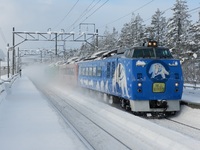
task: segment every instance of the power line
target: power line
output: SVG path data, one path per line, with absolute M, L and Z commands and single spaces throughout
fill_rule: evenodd
M 101 0 L 97 1 L 93 6 L 91 7 L 92 4 L 94 3 L 95 0 L 93 0 L 88 7 L 83 11 L 83 13 L 79 16 L 78 19 L 77 19 L 73 22 L 73 24 L 68 28 L 68 30 L 71 29 L 82 17 L 85 16 L 87 13 L 90 12 Z M 91 8 L 90 7 L 91 7 Z M 90 9 L 89 9 L 90 8 Z
M 107 25 L 111 24 L 120 20 L 124 18 L 137 11 L 143 8 L 153 2 L 155 0 L 151 0 L 151 1 L 145 4 L 133 11 L 115 20 L 106 24 Z
M 94 11 L 92 12 L 94 13 L 92 13 L 88 16 L 81 22 L 83 22 L 89 18 L 90 17 L 102 7 L 110 0 L 108 0 L 105 2 L 99 7 Z
M 70 10 L 69 11 L 64 17 L 54 28 L 57 28 L 65 19 L 71 12 L 75 7 L 79 1 L 80 0 L 77 0 Z
M 199 7 L 192 9 L 187 12 L 189 12 L 196 11 L 194 10 L 200 9 L 200 7 Z
M 174 7 L 170 7 L 168 8 L 163 11 L 161 11 L 163 14 L 169 10 L 173 8 Z M 151 19 L 153 17 L 149 17 L 149 18 L 144 20 L 144 22 L 145 22 Z
M 200 7 L 196 7 L 196 8 L 189 10 L 188 13 L 190 12 L 190 14 L 192 14 L 198 12 L 199 10 L 197 9 L 200 9 Z M 165 10 L 162 12 L 164 13 L 173 8 L 174 7 L 170 7 Z M 149 18 L 144 20 L 144 22 L 145 22 L 151 19 L 151 17 Z M 196 10 L 198 11 L 195 11 Z M 193 12 L 194 11 L 196 12 Z M 191 12 L 192 12 L 193 13 L 191 13 Z
M 90 17 L 102 7 L 110 0 L 108 0 L 106 1 L 101 5 L 97 8 L 88 16 L 82 21 L 80 22 L 83 22 L 89 18 Z M 73 27 L 75 28 L 79 26 L 78 24 L 77 26 Z M 99 0 L 97 3 L 101 1 L 102 0 Z M 74 24 L 73 23 L 73 25 L 74 25 Z

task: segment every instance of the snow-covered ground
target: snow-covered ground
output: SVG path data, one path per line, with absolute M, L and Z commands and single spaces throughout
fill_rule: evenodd
M 182 100 L 188 102 L 200 104 L 200 89 L 188 88 L 184 88 L 183 93 Z
M 41 77 L 42 74 L 39 70 L 34 72 L 30 69 L 20 78 L 16 80 L 10 89 L 6 86 L 7 93 L 1 94 L 0 107 L 0 149 L 11 150 L 13 149 L 18 150 L 40 149 L 44 150 L 63 149 L 86 149 L 86 148 L 75 135 L 68 125 L 63 120 L 50 104 L 46 97 L 40 92 L 39 92 L 26 75 L 34 77 Z M 96 95 L 92 97 L 85 96 L 85 93 L 78 92 L 78 93 L 71 89 L 64 88 L 53 82 L 47 85 L 46 82 L 42 82 L 47 78 L 37 78 L 37 84 L 46 89 L 50 94 L 54 92 L 64 101 L 61 103 L 73 101 L 71 104 L 76 104 L 80 105 L 80 110 L 84 111 L 94 121 L 104 128 L 108 132 L 128 145 L 132 149 L 197 149 L 200 145 L 200 136 L 191 134 L 191 136 L 187 133 L 181 132 L 187 128 L 184 128 L 176 131 L 175 127 L 171 127 L 171 123 L 164 120 L 154 121 L 135 116 L 122 110 L 99 101 Z M 196 127 L 200 129 L 200 110 L 191 108 L 183 105 L 181 112 L 177 116 L 172 118 L 176 120 Z M 114 140 L 113 142 L 105 141 L 109 138 L 99 136 L 102 134 L 90 129 L 88 132 L 85 128 L 90 125 L 80 126 L 82 120 L 78 120 L 79 115 L 76 117 L 68 111 L 67 115 L 74 121 L 79 121 L 76 125 L 87 134 L 93 136 L 93 142 L 98 146 L 97 149 L 100 149 L 100 145 L 106 142 L 110 144 L 102 148 L 107 149 L 116 147 Z M 198 102 L 198 98 L 200 95 L 200 90 L 184 89 L 183 100 L 192 100 Z M 55 100 L 61 101 L 54 96 Z M 35 97 L 31 95 L 38 95 Z M 195 132 L 195 130 L 189 130 Z
M 6 89 L 6 91 L 10 90 L 6 97 L 6 92 L 3 92 L 4 95 L 1 94 L 0 113 L 0 149 L 3 150 L 64 150 L 68 149 L 73 150 L 82 150 L 87 149 L 80 141 L 74 133 L 70 128 L 52 107 L 42 93 L 40 93 L 29 79 L 25 76 L 21 77 L 23 78 L 18 78 L 13 85 L 11 89 Z

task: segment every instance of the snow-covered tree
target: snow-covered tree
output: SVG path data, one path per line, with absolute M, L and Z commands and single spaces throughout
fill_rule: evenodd
M 130 29 L 130 24 L 129 23 L 125 23 L 121 31 L 119 42 L 120 46 L 127 46 L 131 45 Z
M 199 53 L 200 47 L 200 17 L 199 20 L 195 23 L 190 26 L 189 33 L 189 44 L 192 51 L 195 52 Z M 199 13 L 199 18 L 200 16 L 200 11 Z
M 185 0 L 176 0 L 176 2 L 172 10 L 174 12 L 172 18 L 169 19 L 167 27 L 168 31 L 167 32 L 168 45 L 172 48 L 183 50 L 187 44 L 188 34 L 188 29 L 191 23 L 190 19 L 189 21 L 190 16 L 188 12 L 188 7 Z
M 117 46 L 118 36 L 118 32 L 115 27 L 114 29 L 113 27 L 112 33 L 111 34 L 106 26 L 106 29 L 103 36 L 105 37 L 101 40 L 99 40 L 99 48 L 102 49 L 110 50 L 115 48 Z
M 144 29 L 143 20 L 140 16 L 139 13 L 137 16 L 132 18 L 131 23 L 131 33 L 132 43 L 131 47 L 132 46 L 136 44 L 142 43 L 144 39 Z
M 171 10 L 173 11 L 173 15 L 167 20 L 164 16 L 164 12 L 157 9 L 152 17 L 151 24 L 149 25 L 145 25 L 142 19 L 139 14 L 135 16 L 133 13 L 130 22 L 124 24 L 123 29 L 122 27 L 120 35 L 118 38 L 118 33 L 114 27 L 112 32 L 110 32 L 107 27 L 103 35 L 104 36 L 99 36 L 98 46 L 98 50 L 109 50 L 118 47 L 118 46 L 123 47 L 131 47 L 135 45 L 140 44 L 146 39 L 150 39 L 157 40 L 161 46 L 166 46 L 173 50 L 173 54 L 183 61 L 182 66 L 185 80 L 188 81 L 200 80 L 200 70 L 199 66 L 200 66 L 199 60 L 200 56 L 200 13 L 199 15 L 199 19 L 196 23 L 192 24 L 190 20 L 190 15 L 188 12 L 188 8 L 186 0 L 177 0 Z M 95 52 L 95 48 L 91 45 L 95 45 L 96 40 L 94 37 L 91 41 L 82 45 L 80 54 L 85 55 L 92 54 L 90 53 Z
M 133 13 L 133 15 L 130 23 L 128 23 L 124 24 L 124 26 L 121 31 L 120 40 L 120 44 L 121 42 L 122 46 L 130 47 L 136 44 L 143 42 L 144 36 L 144 28 L 143 21 L 139 14 L 136 16 L 135 17 Z
M 166 27 L 167 23 L 166 22 L 166 18 L 164 17 L 163 16 L 164 13 L 162 12 L 158 9 L 157 10 L 153 16 L 152 15 L 151 27 L 149 27 L 149 31 L 152 33 L 150 33 L 151 37 L 150 38 L 154 37 L 152 38 L 157 41 L 159 41 L 157 42 L 161 45 L 164 45 L 166 42 Z

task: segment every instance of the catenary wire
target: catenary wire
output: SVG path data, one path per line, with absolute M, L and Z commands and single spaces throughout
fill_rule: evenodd
M 89 15 L 83 20 L 80 22 L 83 22 L 93 15 L 95 13 L 109 1 L 110 0 L 108 0 L 106 1 L 96 9 Z M 79 26 L 78 24 L 77 26 L 73 27 L 75 28 Z
M 59 23 L 55 26 L 52 28 L 57 28 L 66 18 L 72 11 L 78 3 L 80 0 L 77 0 L 70 10 L 69 11 Z
M 83 22 L 89 18 L 90 17 L 102 7 L 110 0 L 108 0 L 106 1 L 94 11 L 81 22 Z
M 163 11 L 160 12 L 164 13 L 167 12 L 167 11 L 172 9 L 174 7 L 170 7 L 168 8 Z M 146 22 L 152 18 L 153 17 L 149 17 L 149 18 L 144 20 L 144 22 Z
M 151 0 L 151 1 L 145 4 L 133 11 L 115 20 L 106 24 L 107 25 L 114 23 L 124 18 L 137 11 L 143 8 L 153 2 L 155 0 Z
M 78 19 L 77 19 L 73 23 L 67 30 L 70 30 L 71 28 L 73 28 L 74 25 L 83 17 L 84 17 L 87 13 L 90 12 L 101 0 L 97 1 L 92 7 L 91 6 L 94 3 L 95 0 L 94 0 L 90 3 L 90 5 L 83 11 L 83 13 L 81 13 L 81 15 L 78 17 Z M 90 7 L 91 7 L 91 8 Z

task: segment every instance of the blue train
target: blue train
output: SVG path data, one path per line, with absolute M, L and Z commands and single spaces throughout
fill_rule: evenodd
M 121 106 L 128 110 L 130 110 L 138 115 L 158 115 L 162 114 L 167 115 L 172 115 L 180 110 L 180 100 L 182 96 L 183 86 L 183 78 L 181 66 L 179 60 L 173 58 L 168 48 L 158 47 L 156 41 L 150 41 L 142 46 L 135 47 L 128 49 L 122 54 L 116 55 L 99 60 L 94 60 L 79 62 L 78 65 L 78 82 L 79 86 L 97 91 L 103 93 L 106 98 L 113 102 L 120 102 Z

